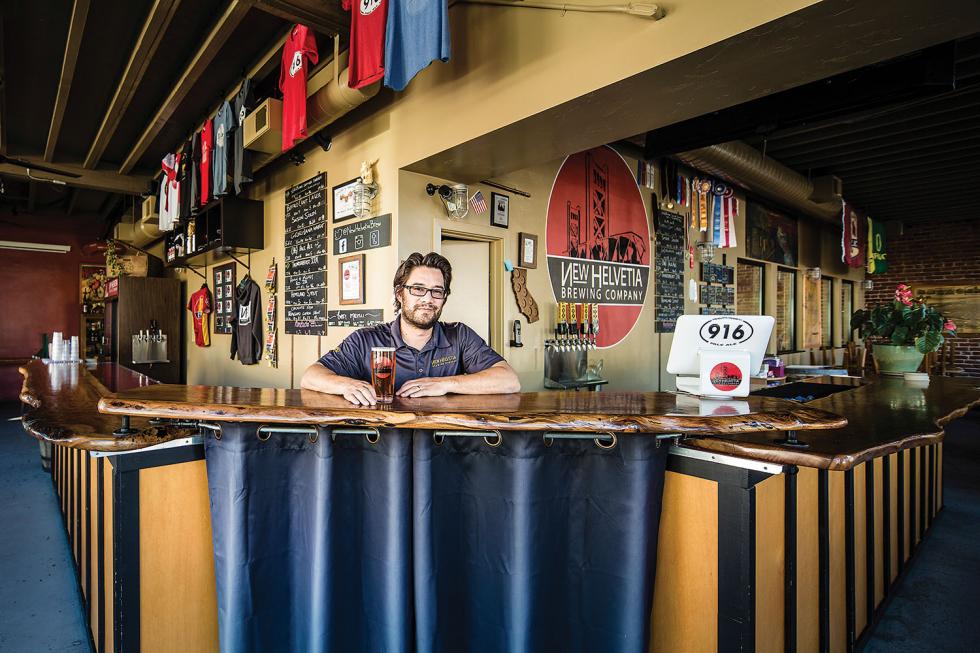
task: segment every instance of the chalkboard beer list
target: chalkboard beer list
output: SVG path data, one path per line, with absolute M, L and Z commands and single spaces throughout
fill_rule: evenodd
M 661 210 L 656 212 L 655 239 L 655 333 L 674 333 L 677 318 L 684 314 L 684 262 L 685 248 L 684 217 L 675 213 Z
M 322 173 L 286 190 L 285 197 L 285 254 L 284 279 L 285 333 L 297 335 L 325 335 L 327 330 L 326 270 L 327 258 L 327 234 L 326 173 Z

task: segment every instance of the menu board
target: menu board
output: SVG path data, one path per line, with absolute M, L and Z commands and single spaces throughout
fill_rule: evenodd
M 285 333 L 295 335 L 325 335 L 327 330 L 326 274 L 327 258 L 327 226 L 326 173 L 321 173 L 289 189 L 285 192 L 285 238 L 284 291 Z
M 701 281 L 708 283 L 734 284 L 734 267 L 730 266 L 712 263 L 701 263 Z
M 734 307 L 710 306 L 702 306 L 700 309 L 700 315 L 735 315 L 736 313 Z
M 735 289 L 731 286 L 725 286 L 701 284 L 699 288 L 700 292 L 700 304 L 715 305 L 733 305 L 735 302 Z
M 677 318 L 684 314 L 684 265 L 685 247 L 684 216 L 660 209 L 655 218 L 655 314 L 654 321 L 656 333 L 674 333 Z
M 337 310 L 328 311 L 328 320 L 329 326 L 344 327 L 360 327 L 376 325 L 383 323 L 383 309 L 377 309 Z
M 214 334 L 232 334 L 232 318 L 237 310 L 235 297 L 237 264 L 233 262 L 219 266 L 215 266 L 212 270 L 214 286 L 213 292 L 214 306 Z

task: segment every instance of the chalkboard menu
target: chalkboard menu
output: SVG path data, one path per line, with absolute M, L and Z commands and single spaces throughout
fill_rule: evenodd
M 700 309 L 700 315 L 735 315 L 736 313 L 734 307 L 710 306 L 702 306 Z
M 343 255 L 376 248 L 388 246 L 391 244 L 391 213 L 334 228 L 332 233 L 333 245 L 332 254 L 337 255 Z
M 677 318 L 684 314 L 684 263 L 685 249 L 684 216 L 667 211 L 659 210 L 655 220 L 655 324 L 655 333 L 674 333 Z
M 383 309 L 337 310 L 328 311 L 328 322 L 330 327 L 360 327 L 376 325 L 383 323 Z
M 327 325 L 326 277 L 327 255 L 327 230 L 326 173 L 322 173 L 286 190 L 285 196 L 285 242 L 284 289 L 285 333 L 299 335 L 326 335 Z
M 714 285 L 701 284 L 699 288 L 700 290 L 700 304 L 715 305 L 733 305 L 735 302 L 735 287 Z
M 712 263 L 701 263 L 701 281 L 708 283 L 734 284 L 734 267 Z

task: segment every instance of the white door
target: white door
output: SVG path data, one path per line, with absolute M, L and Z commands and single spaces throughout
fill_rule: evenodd
M 451 293 L 440 319 L 446 322 L 463 322 L 489 343 L 490 337 L 490 292 L 489 283 L 490 243 L 486 242 L 449 239 L 443 239 L 441 243 L 441 253 L 451 262 L 453 275 L 451 285 Z

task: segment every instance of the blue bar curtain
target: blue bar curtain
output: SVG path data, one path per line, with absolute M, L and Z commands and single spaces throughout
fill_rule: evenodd
M 648 649 L 658 533 L 666 455 L 652 436 L 622 436 L 615 447 L 603 450 L 591 440 L 555 440 L 548 445 L 539 433 L 504 433 L 498 447 L 478 437 L 447 437 L 438 443 L 430 430 L 384 430 L 374 445 L 362 436 L 336 435 L 322 428 L 315 437 L 277 432 L 261 441 L 255 424 L 224 424 L 219 438 L 209 433 L 205 445 L 214 543 L 221 651 L 489 652 L 558 651 L 644 652 Z

